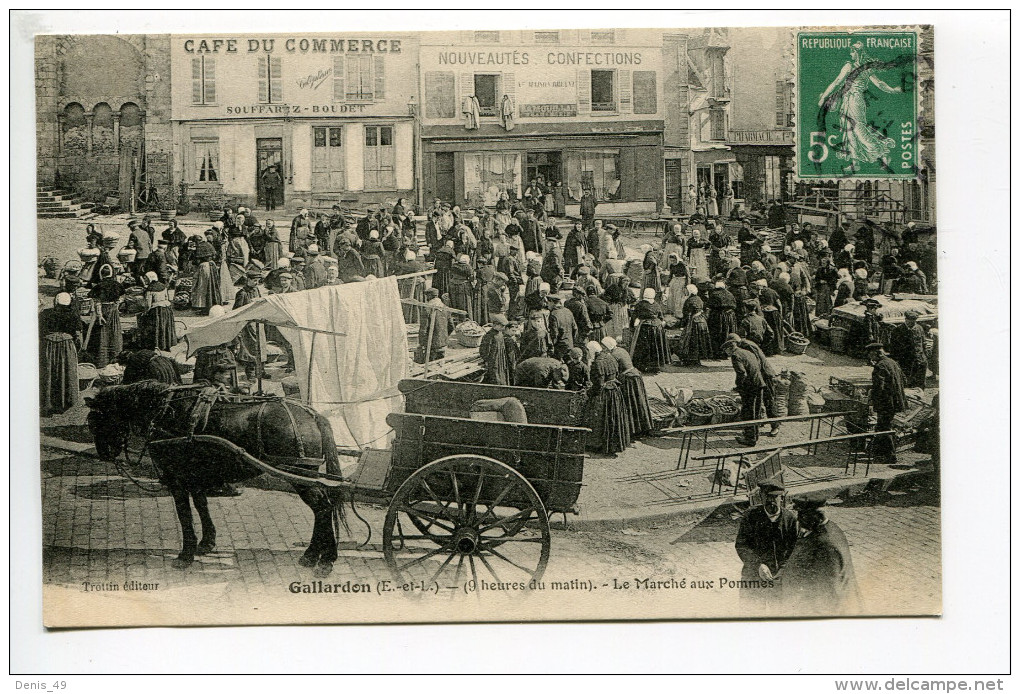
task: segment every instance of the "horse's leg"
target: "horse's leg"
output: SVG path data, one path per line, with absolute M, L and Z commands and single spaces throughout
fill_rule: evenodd
M 183 537 L 183 545 L 180 553 L 173 563 L 174 568 L 186 568 L 194 561 L 197 539 L 194 529 L 189 494 L 185 486 L 175 480 L 169 485 L 174 501 Z
M 192 500 L 200 518 L 202 529 L 202 537 L 201 542 L 197 545 L 196 554 L 201 555 L 206 554 L 213 550 L 216 544 L 216 530 L 209 512 L 208 501 L 205 490 L 193 490 L 191 494 Z
M 312 510 L 314 514 L 313 534 L 308 548 L 299 563 L 305 567 L 316 566 L 316 575 L 325 576 L 331 574 L 333 563 L 337 559 L 336 539 L 332 523 L 332 505 L 328 497 L 323 490 L 308 486 L 298 487 L 298 494 Z

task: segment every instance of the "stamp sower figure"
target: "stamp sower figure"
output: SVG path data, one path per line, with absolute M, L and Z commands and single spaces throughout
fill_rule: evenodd
M 776 578 L 785 565 L 792 552 L 797 541 L 797 515 L 785 507 L 786 488 L 780 483 L 763 483 L 758 486 L 763 496 L 763 505 L 750 508 L 742 517 L 735 542 L 735 549 L 743 564 L 741 575 L 741 600 L 763 610 L 767 606 L 769 596 L 774 594 L 769 588 L 760 584 Z
M 797 510 L 798 539 L 781 573 L 783 598 L 786 610 L 792 614 L 801 615 L 821 614 L 832 615 L 860 612 L 862 606 L 848 541 L 840 527 L 834 522 L 828 520 L 822 508 L 827 501 L 823 499 L 796 499 L 793 504 Z

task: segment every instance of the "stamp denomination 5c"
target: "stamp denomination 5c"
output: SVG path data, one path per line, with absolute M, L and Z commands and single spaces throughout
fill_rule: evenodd
M 798 32 L 797 37 L 797 176 L 809 179 L 911 179 L 916 177 L 919 139 L 917 124 L 917 77 L 918 33 L 911 31 L 863 31 Z

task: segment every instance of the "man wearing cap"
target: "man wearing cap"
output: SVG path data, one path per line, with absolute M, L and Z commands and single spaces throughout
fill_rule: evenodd
M 479 353 L 485 366 L 485 372 L 482 383 L 498 385 L 511 385 L 512 375 L 510 371 L 504 337 L 504 332 L 508 322 L 505 317 L 499 314 L 491 316 L 491 327 L 483 337 L 479 346 Z
M 877 415 L 876 431 L 891 431 L 895 414 L 906 409 L 907 403 L 904 391 L 904 375 L 898 364 L 886 354 L 881 343 L 877 342 L 867 345 L 868 359 L 873 367 L 872 375 L 871 404 Z M 895 439 L 891 436 L 876 437 L 872 445 L 872 453 L 877 461 L 891 464 L 896 462 Z
M 259 373 L 258 361 L 265 362 L 267 353 L 265 338 L 256 323 L 247 323 L 234 341 L 237 361 L 243 364 L 247 378 L 251 380 Z M 261 286 L 264 266 L 259 260 L 252 260 L 250 264 L 246 269 L 245 275 L 236 282 L 239 288 L 235 295 L 234 310 L 240 308 L 252 302 L 262 296 Z
M 283 187 L 283 179 L 278 170 L 278 166 L 274 164 L 268 167 L 261 177 L 265 198 L 266 210 L 271 211 L 275 210 Z
M 135 257 L 132 267 L 132 273 L 136 280 L 140 282 L 141 277 L 144 273 L 144 267 L 147 260 L 152 251 L 152 240 L 146 228 L 137 220 L 130 220 L 128 224 L 130 230 L 128 243 L 128 247 L 133 247 L 136 251 Z
M 548 327 L 552 351 L 552 355 L 561 360 L 565 359 L 568 351 L 577 344 L 579 337 L 579 329 L 573 313 L 563 305 L 562 300 L 559 294 L 550 293 L 547 298 L 550 309 L 548 319 Z
M 569 376 L 569 368 L 560 360 L 552 357 L 542 356 L 525 358 L 517 366 L 514 373 L 514 386 L 555 389 L 563 389 Z
M 882 306 L 877 299 L 867 298 L 860 302 L 865 308 L 862 322 L 854 324 L 847 336 L 847 353 L 862 359 L 867 357 L 867 346 L 872 343 L 884 341 L 881 330 L 883 318 L 876 310 Z
M 759 608 L 765 608 L 771 596 L 776 595 L 775 589 L 768 589 L 767 582 L 775 580 L 791 555 L 797 541 L 797 531 L 796 514 L 785 507 L 786 490 L 781 481 L 768 481 L 758 485 L 763 505 L 750 507 L 741 518 L 735 542 L 735 549 L 743 564 L 741 575 L 741 599 Z
M 318 288 L 325 285 L 326 281 L 326 268 L 320 256 L 319 248 L 317 244 L 311 244 L 307 249 L 308 260 L 304 269 L 305 288 L 310 289 Z
M 761 365 L 755 354 L 735 340 L 729 338 L 723 345 L 723 351 L 730 357 L 736 378 L 735 383 L 737 391 L 741 398 L 741 421 L 752 421 L 759 418 L 763 408 L 763 400 L 766 383 Z M 744 427 L 744 436 L 736 440 L 743 446 L 756 446 L 758 441 L 758 425 L 749 425 Z
M 779 375 L 759 345 L 748 339 L 742 338 L 737 333 L 732 333 L 727 337 L 742 348 L 752 353 L 759 363 L 765 384 L 762 394 L 762 403 L 767 417 L 775 418 L 780 416 L 777 406 L 775 380 Z M 771 437 L 777 436 L 781 428 L 781 423 L 773 422 L 767 435 Z
M 169 244 L 166 239 L 160 238 L 157 242 L 157 246 L 143 263 L 143 273 L 154 272 L 160 282 L 167 283 L 167 271 L 168 263 L 166 253 Z
M 862 608 L 861 598 L 856 579 L 849 543 L 841 528 L 827 517 L 822 507 L 827 503 L 824 498 L 794 499 L 794 505 L 797 511 L 798 539 L 781 573 L 784 612 L 792 616 L 809 615 L 831 616 L 858 613 Z
M 922 294 L 928 293 L 927 281 L 927 277 L 919 268 L 916 262 L 911 260 L 905 263 L 901 276 L 897 284 L 897 291 L 905 293 Z
M 304 273 L 306 262 L 304 257 L 300 255 L 295 255 L 290 259 L 291 265 L 291 272 L 293 276 L 292 282 L 291 291 L 303 291 L 305 288 Z
M 538 253 L 543 253 L 542 237 L 539 227 L 539 223 L 535 216 L 534 209 L 529 208 L 523 218 L 518 220 L 521 228 L 521 237 L 525 251 L 532 251 Z
M 920 314 L 913 310 L 907 310 L 904 314 L 904 322 L 892 330 L 889 341 L 890 349 L 890 356 L 898 363 L 904 374 L 906 387 L 924 389 L 928 364 L 925 348 L 925 333 L 923 328 L 918 324 L 917 319 Z
M 508 299 L 509 305 L 508 316 L 521 316 L 522 308 L 519 304 L 520 287 L 523 282 L 523 273 L 522 258 L 518 246 L 509 244 L 509 255 L 500 258 L 497 264 L 497 271 L 506 276 L 506 287 L 508 291 Z
M 297 216 L 293 217 L 289 247 L 289 252 L 296 253 L 303 251 L 311 242 L 313 236 L 309 214 L 307 208 L 302 208 Z

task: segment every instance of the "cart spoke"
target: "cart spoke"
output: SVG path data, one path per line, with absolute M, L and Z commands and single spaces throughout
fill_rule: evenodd
M 454 501 L 457 505 L 458 509 L 458 515 L 461 520 L 465 519 L 466 510 L 461 500 L 457 473 L 451 468 L 448 472 L 451 478 Z
M 444 562 L 443 562 L 439 568 L 432 576 L 427 583 L 430 585 L 436 580 L 446 567 L 452 560 L 456 553 L 451 552 Z
M 464 561 L 464 554 L 458 554 L 458 561 L 457 566 L 455 570 L 454 581 L 453 581 L 456 586 L 459 582 L 461 573 L 462 573 Z
M 441 517 L 423 509 L 416 509 L 405 507 L 400 510 L 409 516 L 430 521 L 426 528 L 427 529 L 433 526 L 440 528 L 451 534 L 454 532 L 454 528 L 441 522 Z
M 500 545 L 508 543 L 543 543 L 545 538 L 539 537 L 528 538 L 514 537 L 505 538 L 499 537 L 501 538 L 492 538 L 490 542 L 482 542 L 481 546 L 487 549 L 490 544 Z
M 477 508 L 484 480 L 484 474 L 480 468 L 478 474 L 478 479 L 471 505 L 471 513 L 473 519 L 477 514 Z
M 488 517 L 493 516 L 493 509 L 497 507 L 502 500 L 514 485 L 512 483 L 505 485 L 496 498 L 491 504 L 487 504 L 487 509 L 480 520 L 483 520 Z
M 520 520 L 522 523 L 528 521 L 535 510 L 530 508 L 507 517 L 500 519 L 497 521 L 488 525 L 483 526 L 478 529 L 479 533 L 483 533 L 486 531 L 497 527 L 504 526 L 508 523 Z
M 486 558 L 482 554 L 478 554 L 479 559 L 488 570 L 493 577 L 497 582 L 501 582 L 501 579 L 498 574 L 489 563 Z
M 486 549 L 495 556 L 499 558 L 532 577 L 534 576 L 534 572 L 521 566 L 521 565 L 515 562 L 504 555 L 491 546 Z
M 413 566 L 423 562 L 440 552 L 447 551 L 445 547 L 440 547 L 427 553 L 408 563 L 398 567 L 398 571 L 403 571 Z
M 473 582 L 476 587 L 476 595 L 477 593 L 477 573 L 473 555 L 468 555 L 469 564 L 471 572 Z

